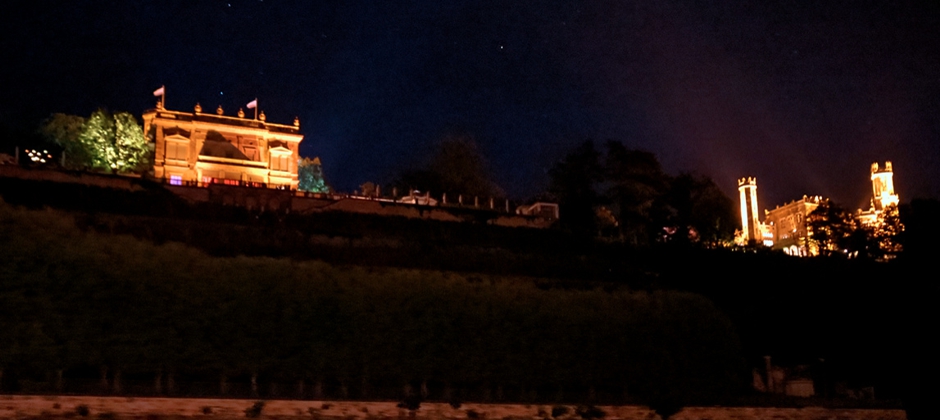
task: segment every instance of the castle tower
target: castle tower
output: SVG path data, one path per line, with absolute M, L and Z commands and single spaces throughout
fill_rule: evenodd
M 877 162 L 873 163 L 871 167 L 871 178 L 873 190 L 873 194 L 872 205 L 876 211 L 881 211 L 890 205 L 898 205 L 899 201 L 899 197 L 895 192 L 893 182 L 893 170 L 891 161 L 886 161 L 882 170 Z
M 738 187 L 740 195 L 740 202 L 743 238 L 745 242 L 752 240 L 759 241 L 762 239 L 758 216 L 758 207 L 756 178 L 755 177 L 743 178 L 738 180 Z

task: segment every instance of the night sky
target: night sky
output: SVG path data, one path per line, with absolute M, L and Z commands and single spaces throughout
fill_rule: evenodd
M 670 174 L 685 171 L 711 176 L 736 201 L 736 177 L 758 176 L 761 207 L 770 207 L 808 194 L 829 196 L 849 208 L 868 207 L 870 163 L 889 159 L 895 163 L 896 188 L 904 203 L 915 197 L 940 197 L 940 2 L 853 2 L 849 5 L 829 1 L 743 2 L 689 1 L 424 1 L 355 2 L 259 0 L 187 1 L 8 2 L 0 18 L 2 51 L 0 123 L 6 126 L 33 125 L 54 111 L 86 116 L 99 107 L 139 114 L 156 103 L 151 91 L 165 84 L 168 108 L 189 111 L 198 102 L 209 111 L 221 104 L 230 116 L 256 96 L 269 121 L 290 124 L 299 115 L 305 136 L 301 154 L 321 157 L 328 180 L 341 191 L 351 191 L 365 181 L 388 182 L 397 170 L 422 164 L 440 137 L 463 131 L 476 137 L 503 189 L 514 198 L 524 198 L 545 190 L 551 165 L 583 140 L 615 140 L 656 153 Z

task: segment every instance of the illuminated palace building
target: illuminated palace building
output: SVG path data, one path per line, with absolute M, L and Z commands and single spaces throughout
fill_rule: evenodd
M 743 245 L 753 241 L 775 249 L 780 249 L 789 255 L 800 256 L 818 255 L 818 249 L 808 240 L 813 233 L 807 228 L 807 218 L 825 199 L 819 196 L 806 196 L 770 210 L 764 210 L 765 221 L 759 222 L 758 215 L 757 185 L 755 177 L 738 179 L 742 227 L 736 238 L 738 244 Z M 856 215 L 856 219 L 863 224 L 870 225 L 880 223 L 879 217 L 888 206 L 899 204 L 899 198 L 894 190 L 892 165 L 889 160 L 882 169 L 878 163 L 873 163 L 871 169 L 871 178 L 873 193 L 870 210 L 865 211 L 859 210 Z
M 213 115 L 204 113 L 198 103 L 193 112 L 172 111 L 164 109 L 161 101 L 156 108 L 143 114 L 144 132 L 153 138 L 155 143 L 154 176 L 176 185 L 195 185 L 202 186 L 214 183 L 233 185 L 262 186 L 283 189 L 298 189 L 298 147 L 303 138 L 299 131 L 299 122 L 296 118 L 293 125 L 267 123 L 263 112 L 254 119 L 246 118 L 244 112 L 240 109 L 237 116 L 226 116 L 220 106 Z

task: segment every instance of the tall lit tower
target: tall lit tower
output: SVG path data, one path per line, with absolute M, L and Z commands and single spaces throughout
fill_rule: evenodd
M 744 178 L 738 180 L 738 185 L 740 196 L 740 202 L 742 225 L 743 238 L 746 242 L 752 240 L 757 241 L 761 241 L 761 232 L 758 219 L 758 212 L 757 191 L 756 178 L 752 177 Z
M 891 161 L 886 161 L 884 169 L 880 169 L 877 162 L 873 163 L 871 167 L 871 176 L 873 191 L 873 197 L 872 204 L 874 209 L 880 212 L 890 205 L 899 205 L 899 196 L 895 194 L 893 182 L 893 170 Z

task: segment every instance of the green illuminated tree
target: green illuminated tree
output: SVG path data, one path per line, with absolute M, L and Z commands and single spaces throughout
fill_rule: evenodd
M 93 113 L 85 123 L 78 139 L 90 156 L 90 167 L 95 169 L 108 170 L 116 172 L 136 172 L 142 169 L 149 161 L 147 142 L 140 127 L 133 116 L 128 113 L 118 113 L 113 116 L 106 111 L 99 109 Z
M 148 142 L 134 116 L 126 112 L 114 114 L 114 141 L 113 145 L 114 155 L 114 160 L 110 163 L 112 168 L 116 168 L 122 172 L 140 172 L 147 169 L 150 163 L 150 148 Z
M 113 115 L 100 108 L 87 119 L 76 116 L 55 113 L 39 130 L 46 138 L 62 147 L 65 153 L 65 167 L 72 169 L 92 169 L 126 173 L 146 170 L 150 160 L 150 147 L 141 127 L 130 113 L 122 112 Z
M 298 188 L 302 191 L 317 193 L 329 193 L 330 189 L 323 176 L 322 166 L 319 157 L 313 159 L 305 158 L 299 162 L 298 169 L 299 184 Z
M 114 138 L 114 121 L 112 116 L 103 110 L 100 109 L 93 113 L 85 123 L 78 137 L 78 141 L 85 149 L 89 156 L 89 167 L 95 169 L 101 169 L 110 170 L 112 161 L 114 161 L 117 154 L 112 146 Z

